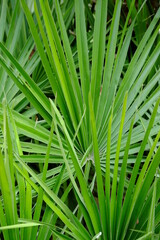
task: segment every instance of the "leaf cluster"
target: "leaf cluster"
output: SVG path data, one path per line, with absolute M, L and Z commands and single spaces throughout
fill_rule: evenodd
M 159 29 L 160 9 L 150 1 L 143 1 L 99 0 L 95 1 L 85 0 L 64 1 L 54 0 L 41 0 L 37 1 L 15 0 L 10 1 L 2 0 L 0 4 L 1 13 L 0 18 L 0 170 L 0 238 L 7 240 L 14 239 L 61 239 L 92 240 L 99 239 L 103 240 L 126 239 L 159 239 L 160 229 L 160 188 L 159 172 L 160 150 L 160 130 L 159 126 L 160 112 L 160 56 Z

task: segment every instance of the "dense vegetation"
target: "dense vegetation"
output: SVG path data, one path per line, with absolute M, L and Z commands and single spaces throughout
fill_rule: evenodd
M 160 79 L 160 9 L 156 1 L 128 0 L 124 1 L 102 0 L 36 0 L 0 0 L 0 7 L 0 239 L 10 240 L 59 239 L 93 240 L 97 239 L 108 240 L 160 239 L 160 183 L 159 174 L 160 152 Z

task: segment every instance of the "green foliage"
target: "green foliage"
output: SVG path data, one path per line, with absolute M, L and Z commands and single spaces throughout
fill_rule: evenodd
M 160 183 L 159 179 L 160 133 L 159 125 L 160 113 L 160 82 L 159 57 L 160 53 L 159 32 L 160 9 L 149 1 L 125 1 L 117 0 L 114 7 L 112 1 L 103 0 L 91 1 L 87 0 L 61 1 L 44 0 L 36 1 L 14 0 L 8 1 L 2 0 L 0 4 L 1 13 L 0 22 L 0 171 L 0 238 L 9 239 L 65 239 L 87 240 L 104 239 L 159 239 L 160 225 L 159 217 L 160 213 Z

